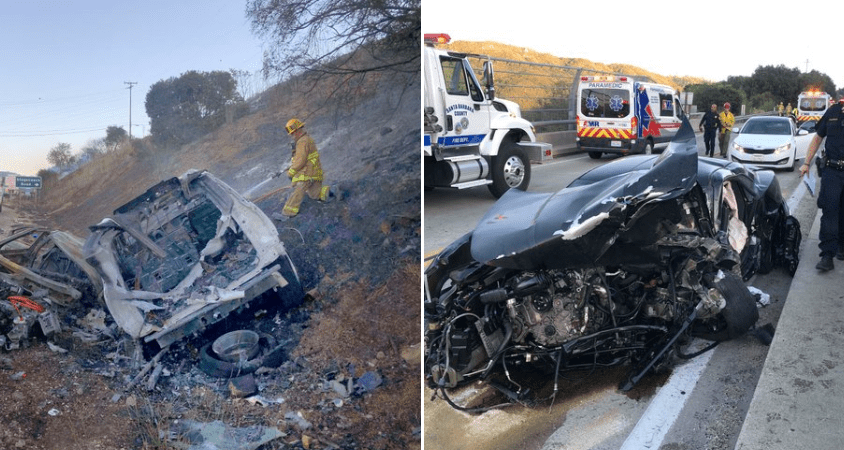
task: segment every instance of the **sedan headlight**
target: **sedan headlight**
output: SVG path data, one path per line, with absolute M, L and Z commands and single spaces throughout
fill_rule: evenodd
M 745 151 L 745 149 L 741 146 L 735 143 L 733 143 L 733 146 L 736 151 L 740 153 L 744 153 Z
M 789 151 L 792 147 L 792 146 L 791 142 L 776 148 L 775 151 L 776 154 L 785 153 Z

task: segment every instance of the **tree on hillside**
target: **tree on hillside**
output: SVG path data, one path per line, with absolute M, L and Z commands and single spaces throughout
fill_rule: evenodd
M 246 70 L 231 69 L 229 70 L 236 83 L 238 92 L 245 101 L 262 91 L 265 87 L 262 82 L 263 80 L 259 72 L 254 73 Z
M 56 172 L 46 169 L 42 169 L 37 172 L 37 176 L 42 179 L 42 187 L 48 188 L 56 183 L 58 179 L 58 175 Z
M 47 159 L 53 165 L 61 168 L 65 168 L 74 162 L 75 158 L 71 153 L 71 145 L 67 143 L 58 143 L 48 152 Z
M 740 106 L 745 103 L 745 94 L 740 90 L 732 86 L 725 82 L 721 82 L 714 84 L 699 84 L 686 86 L 685 91 L 690 91 L 694 93 L 694 102 L 697 107 L 698 111 L 708 111 L 711 104 L 716 104 L 720 110 L 725 102 L 730 102 L 733 113 L 737 115 L 740 114 Z
M 230 72 L 221 71 L 205 72 L 189 71 L 180 76 L 159 81 L 152 85 L 146 96 L 145 107 L 150 120 L 150 133 L 154 140 L 161 143 L 180 145 L 191 141 L 217 128 L 226 121 L 226 108 L 244 105 L 243 99 L 237 91 L 237 83 Z
M 106 136 L 104 142 L 108 151 L 114 151 L 120 143 L 124 141 L 127 137 L 127 131 L 121 127 L 115 126 L 109 126 L 106 130 Z
M 99 138 L 90 140 L 82 147 L 81 154 L 81 158 L 85 160 L 85 161 L 89 161 L 106 152 L 107 150 L 106 138 Z
M 835 84 L 828 75 L 814 70 L 810 72 L 800 74 L 800 91 L 816 89 L 834 95 L 836 88 Z
M 783 65 L 776 66 L 758 66 L 751 77 L 750 90 L 747 95 L 751 97 L 762 93 L 769 92 L 777 99 L 785 104 L 790 102 L 795 105 L 798 94 L 801 90 L 800 81 L 800 71 L 796 68 L 788 68 Z
M 270 45 L 264 56 L 264 76 L 277 75 L 281 78 L 302 72 L 317 71 L 322 73 L 347 74 L 388 70 L 417 71 L 419 58 L 421 19 L 420 0 L 251 0 L 247 3 L 246 16 L 252 23 L 253 32 L 269 41 Z M 359 50 L 366 52 L 372 57 L 364 67 L 354 67 L 348 64 Z

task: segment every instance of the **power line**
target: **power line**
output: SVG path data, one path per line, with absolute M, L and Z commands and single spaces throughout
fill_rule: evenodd
M 16 133 L 0 133 L 0 138 L 21 137 L 39 137 L 60 135 L 67 134 L 77 134 L 88 133 L 96 131 L 104 131 L 108 128 L 104 126 L 103 127 L 99 127 L 87 129 L 55 130 L 40 131 Z

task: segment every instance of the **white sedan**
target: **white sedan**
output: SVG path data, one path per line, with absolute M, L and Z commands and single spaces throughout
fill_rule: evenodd
M 730 146 L 729 159 L 738 162 L 763 167 L 782 168 L 792 172 L 798 165 L 798 160 L 805 159 L 807 149 L 812 137 L 807 130 L 797 128 L 792 119 L 787 117 L 767 116 L 751 117 L 741 128 L 733 128 L 733 132 L 738 133 Z

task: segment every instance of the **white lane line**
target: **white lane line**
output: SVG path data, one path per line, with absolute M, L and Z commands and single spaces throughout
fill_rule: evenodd
M 623 444 L 620 450 L 640 450 L 660 447 L 665 436 L 678 417 L 698 380 L 706 367 L 715 350 L 711 350 L 693 359 L 681 366 L 677 366 L 666 384 L 659 390 L 638 422 Z
M 797 186 L 788 200 L 787 203 L 789 214 L 794 215 L 795 212 L 800 202 L 808 190 L 801 177 L 798 182 L 798 186 Z

